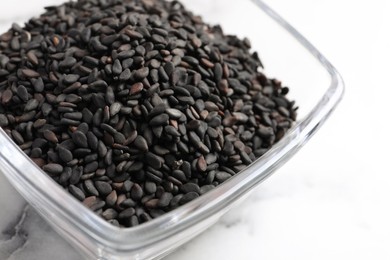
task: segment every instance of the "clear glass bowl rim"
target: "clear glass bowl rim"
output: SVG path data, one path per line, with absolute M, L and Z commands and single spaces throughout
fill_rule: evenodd
M 66 191 L 45 174 L 15 145 L 2 129 L 0 129 L 0 167 L 3 167 L 6 176 L 20 193 L 45 217 L 49 215 L 56 219 L 49 220 L 55 225 L 66 222 L 71 224 L 79 230 L 78 235 L 83 237 L 79 240 L 87 239 L 109 251 L 113 251 L 119 254 L 137 251 L 172 236 L 217 213 L 236 201 L 270 175 L 281 166 L 304 145 L 307 141 L 321 126 L 339 103 L 344 93 L 344 83 L 339 73 L 327 59 L 307 40 L 294 28 L 275 12 L 260 0 L 250 0 L 285 29 L 313 55 L 331 76 L 331 83 L 323 96 L 309 114 L 295 125 L 282 140 L 272 147 L 272 149 L 243 171 L 216 188 L 193 201 L 156 219 L 133 228 L 122 229 L 111 225 L 84 206 L 78 201 L 70 196 Z M 30 169 L 21 175 L 19 169 Z

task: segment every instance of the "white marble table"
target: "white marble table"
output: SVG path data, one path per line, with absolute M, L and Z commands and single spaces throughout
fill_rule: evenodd
M 334 115 L 310 142 L 289 162 L 255 191 L 253 195 L 233 212 L 228 213 L 223 219 L 204 233 L 166 258 L 167 260 L 238 259 L 255 260 L 320 259 L 390 259 L 390 209 L 388 201 L 390 197 L 389 136 L 390 122 L 388 114 L 390 89 L 388 81 L 390 53 L 390 3 L 385 0 L 337 1 L 276 0 L 268 2 L 299 30 L 333 62 L 345 79 L 347 90 L 344 100 Z M 0 260 L 78 260 L 82 257 L 53 231 L 13 189 L 4 178 L 0 175 Z M 43 5 L 61 2 L 58 0 L 14 0 L 0 3 L 0 30 L 4 30 L 11 19 L 19 20 L 31 13 L 39 13 Z M 19 16 L 14 16 L 16 6 L 23 6 Z

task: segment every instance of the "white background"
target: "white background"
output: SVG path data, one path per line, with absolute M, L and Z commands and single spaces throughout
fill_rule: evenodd
M 334 0 L 274 0 L 266 2 L 295 27 L 327 57 L 340 72 L 346 82 L 346 94 L 338 109 L 324 126 L 299 153 L 273 176 L 262 184 L 247 201 L 206 232 L 165 259 L 171 260 L 236 259 L 258 260 L 313 259 L 390 259 L 390 215 L 389 124 L 389 114 L 390 36 L 390 2 L 383 0 L 338 1 Z M 17 0 L 0 2 L 0 22 L 41 12 L 41 6 L 60 2 L 55 0 Z M 40 260 L 45 258 L 47 247 L 41 244 Z M 18 260 L 31 259 L 26 252 L 22 257 L 11 258 Z M 227 0 L 226 5 L 238 0 Z

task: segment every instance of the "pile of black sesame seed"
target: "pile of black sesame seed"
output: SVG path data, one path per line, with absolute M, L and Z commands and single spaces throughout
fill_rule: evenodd
M 157 217 L 198 197 L 236 174 L 264 153 L 285 134 L 295 120 L 296 114 L 294 103 L 285 98 L 288 88 L 282 86 L 280 81 L 267 78 L 261 71 L 262 65 L 256 53 L 249 53 L 250 41 L 224 35 L 220 27 L 207 25 L 197 16 L 188 11 L 177 1 L 139 0 L 80 0 L 46 8 L 44 14 L 27 22 L 23 28 L 14 24 L 10 30 L 0 36 L 0 126 L 37 165 L 85 205 L 114 225 L 130 227 Z

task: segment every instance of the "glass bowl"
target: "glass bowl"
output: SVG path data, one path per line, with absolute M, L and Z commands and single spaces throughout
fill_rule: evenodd
M 192 1 L 184 0 L 184 4 L 195 13 L 202 15 L 206 23 L 221 24 L 226 34 L 236 34 L 241 37 L 247 36 L 252 42 L 252 49 L 258 51 L 265 66 L 267 75 L 282 80 L 284 84 L 292 87 L 289 95 L 299 106 L 297 122 L 287 134 L 265 154 L 244 170 L 213 190 L 167 214 L 136 227 L 125 229 L 121 229 L 111 225 L 81 204 L 58 185 L 31 161 L 11 140 L 4 132 L 0 129 L 0 172 L 5 175 L 25 199 L 52 225 L 54 229 L 89 258 L 96 259 L 156 259 L 161 258 L 205 230 L 236 204 L 248 195 L 252 190 L 296 153 L 322 125 L 342 98 L 344 89 L 343 82 L 339 74 L 326 58 L 295 29 L 276 13 L 260 0 L 231 1 L 217 0 L 213 1 L 205 0 Z

